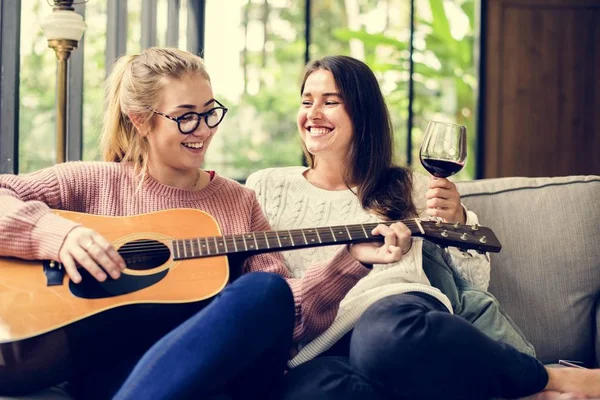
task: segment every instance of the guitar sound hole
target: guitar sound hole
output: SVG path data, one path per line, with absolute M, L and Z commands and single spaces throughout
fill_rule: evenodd
M 159 241 L 153 240 L 142 239 L 129 242 L 120 247 L 118 252 L 123 258 L 128 268 L 132 270 L 136 270 L 140 271 L 145 270 L 150 270 L 160 266 L 167 262 L 170 258 L 171 253 L 168 247 Z

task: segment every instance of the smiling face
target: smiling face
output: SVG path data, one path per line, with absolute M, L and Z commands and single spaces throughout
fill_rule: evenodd
M 177 122 L 157 114 L 153 118 L 153 127 L 146 132 L 149 148 L 149 164 L 155 169 L 164 171 L 181 172 L 187 172 L 198 169 L 203 164 L 206 152 L 213 136 L 218 128 L 209 128 L 202 117 L 198 128 L 190 134 L 183 134 L 179 131 Z M 211 85 L 209 81 L 199 74 L 187 74 L 179 78 L 167 78 L 161 93 L 161 100 L 155 109 L 171 117 L 179 117 L 190 111 L 201 113 L 205 112 L 216 106 Z
M 335 158 L 343 160 L 349 150 L 353 134 L 353 126 L 335 82 L 331 71 L 320 69 L 311 73 L 307 78 L 304 84 L 301 103 L 297 116 L 297 121 L 299 132 L 307 150 L 316 157 Z

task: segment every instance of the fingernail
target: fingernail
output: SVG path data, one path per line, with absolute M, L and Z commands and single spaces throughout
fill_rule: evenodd
M 98 273 L 97 276 L 98 280 L 103 281 L 107 278 L 106 274 L 102 273 Z
M 120 276 L 120 272 L 117 270 L 113 270 L 111 276 L 112 274 L 113 279 L 118 279 Z
M 124 261 L 123 261 L 119 263 L 119 265 L 121 269 L 122 270 L 126 269 L 126 265 Z

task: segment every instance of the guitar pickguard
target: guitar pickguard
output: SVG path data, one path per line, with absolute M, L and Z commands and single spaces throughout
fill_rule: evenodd
M 114 297 L 134 292 L 146 288 L 155 284 L 162 280 L 168 273 L 168 269 L 155 274 L 149 275 L 135 276 L 122 274 L 120 278 L 115 280 L 110 278 L 103 282 L 98 281 L 86 270 L 82 268 L 79 271 L 83 279 L 78 285 L 69 280 L 69 288 L 72 294 L 78 297 L 88 299 L 94 299 Z

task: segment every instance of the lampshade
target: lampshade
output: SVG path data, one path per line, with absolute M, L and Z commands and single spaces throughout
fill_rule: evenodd
M 41 25 L 45 35 L 48 40 L 59 39 L 65 39 L 79 42 L 87 26 L 82 17 L 82 16 L 73 11 L 65 10 L 55 10 L 44 21 Z

